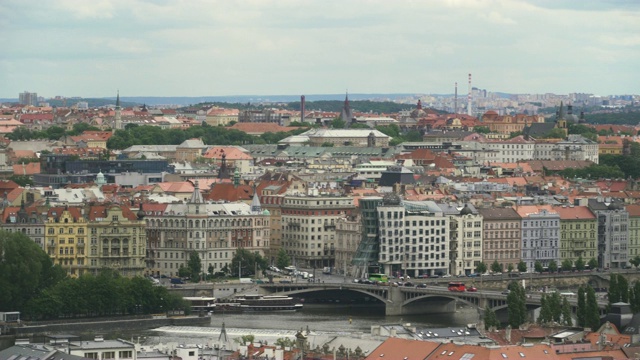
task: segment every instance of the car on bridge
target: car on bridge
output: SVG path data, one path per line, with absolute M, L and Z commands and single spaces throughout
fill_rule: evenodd
M 474 286 L 467 286 L 466 289 L 466 291 L 471 292 L 476 292 L 479 290 Z

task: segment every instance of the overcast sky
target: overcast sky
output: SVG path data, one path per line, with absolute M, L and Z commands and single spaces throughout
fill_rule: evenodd
M 93 97 L 114 96 L 118 88 L 122 96 L 184 96 L 329 94 L 349 92 L 354 93 L 452 93 L 457 81 L 460 94 L 467 94 L 467 73 L 472 73 L 473 86 L 495 92 L 564 94 L 579 92 L 602 94 L 640 94 L 640 0 L 545 0 L 513 1 L 467 0 L 261 0 L 244 1 L 224 0 L 0 0 L 0 97 L 17 98 L 19 92 L 26 90 L 47 97 L 58 95 Z

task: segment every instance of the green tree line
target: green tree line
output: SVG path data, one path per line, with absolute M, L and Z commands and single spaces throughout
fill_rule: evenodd
M 150 281 L 141 277 L 127 278 L 121 277 L 111 269 L 103 269 L 98 276 L 86 274 L 78 278 L 67 277 L 65 271 L 58 265 L 54 265 L 51 259 L 43 250 L 24 234 L 0 231 L 0 311 L 20 311 L 25 319 L 52 319 L 66 317 L 106 316 L 120 314 L 147 314 L 176 309 L 189 310 L 182 298 L 174 294 L 170 294 L 166 288 L 153 285 Z
M 77 123 L 73 125 L 73 130 L 67 132 L 64 128 L 57 126 L 52 126 L 43 130 L 30 130 L 25 127 L 18 127 L 12 132 L 5 135 L 6 138 L 15 141 L 20 140 L 24 141 L 28 140 L 39 139 L 57 140 L 66 135 L 71 136 L 76 136 L 85 131 L 100 131 L 99 128 L 91 126 L 86 123 Z

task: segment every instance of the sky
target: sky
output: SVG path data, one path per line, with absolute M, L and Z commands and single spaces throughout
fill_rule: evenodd
M 121 96 L 197 96 L 377 93 L 451 94 L 457 81 L 459 95 L 468 93 L 468 73 L 472 73 L 472 86 L 494 92 L 567 94 L 575 92 L 602 95 L 640 94 L 640 0 L 253 0 L 1 0 L 0 10 L 0 98 L 17 98 L 20 91 L 30 91 L 46 97 L 60 96 L 109 97 L 120 91 Z

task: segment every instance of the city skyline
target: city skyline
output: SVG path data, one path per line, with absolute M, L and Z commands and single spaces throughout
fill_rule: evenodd
M 348 1 L 247 1 L 243 2 L 201 1 L 180 2 L 169 0 L 160 2 L 107 0 L 89 2 L 62 0 L 42 3 L 31 1 L 6 1 L 0 4 L 0 25 L 5 35 L 0 43 L 5 50 L 0 57 L 0 98 L 14 98 L 25 89 L 46 97 L 63 96 L 112 97 L 118 89 L 130 96 L 207 96 L 288 94 L 382 93 L 451 94 L 457 81 L 459 95 L 468 93 L 467 75 L 472 73 L 472 86 L 495 92 L 518 93 L 592 93 L 598 95 L 637 94 L 636 83 L 640 53 L 640 2 L 619 0 L 581 2 L 565 1 L 506 1 L 460 0 L 420 2 Z

